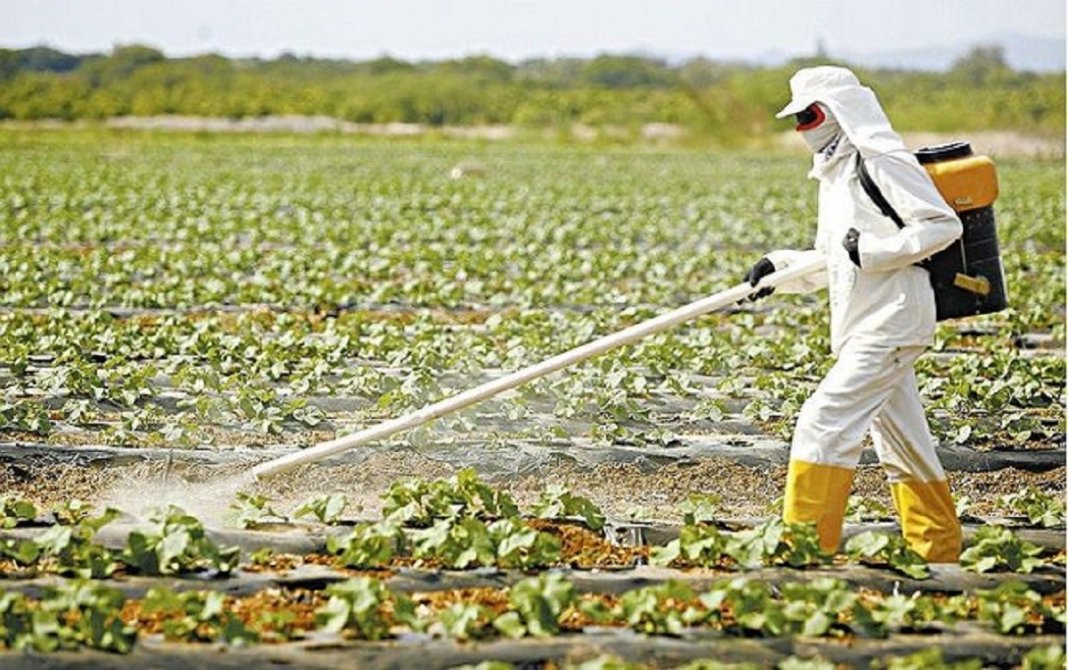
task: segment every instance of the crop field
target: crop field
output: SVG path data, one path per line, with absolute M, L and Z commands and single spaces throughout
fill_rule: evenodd
M 917 364 L 922 393 L 966 532 L 961 566 L 926 565 L 901 540 L 882 471 L 869 449 L 856 476 L 842 551 L 822 555 L 812 528 L 778 520 L 790 433 L 801 404 L 830 365 L 826 293 L 746 302 L 553 375 L 430 425 L 237 490 L 217 484 L 265 461 L 392 418 L 740 282 L 747 268 L 767 250 L 810 247 L 815 230 L 815 183 L 805 178 L 809 160 L 797 153 L 672 151 L 319 136 L 174 134 L 0 129 L 0 666 L 152 667 L 587 668 L 1065 667 L 1065 168 L 1063 162 L 998 160 L 1002 196 L 995 205 L 1011 309 L 940 325 L 935 346 Z

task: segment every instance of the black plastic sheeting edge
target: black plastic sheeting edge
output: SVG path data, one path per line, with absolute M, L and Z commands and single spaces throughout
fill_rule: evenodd
M 1001 636 L 978 630 L 947 630 L 932 634 L 896 634 L 884 639 L 856 639 L 847 645 L 833 639 L 794 637 L 749 639 L 701 633 L 681 637 L 649 636 L 621 629 L 589 629 L 582 634 L 570 634 L 541 639 L 502 640 L 474 643 L 414 636 L 407 640 L 372 642 L 344 641 L 337 637 L 272 645 L 263 644 L 241 648 L 212 644 L 165 643 L 154 637 L 143 638 L 130 655 L 122 656 L 89 650 L 43 654 L 0 653 L 0 666 L 13 669 L 91 668 L 125 670 L 131 667 L 150 667 L 165 670 L 198 670 L 202 668 L 246 669 L 250 667 L 356 668 L 367 670 L 394 670 L 404 668 L 435 670 L 494 659 L 522 667 L 539 667 L 549 659 L 560 665 L 610 654 L 630 661 L 668 667 L 699 659 L 773 667 L 790 656 L 817 658 L 852 667 L 867 667 L 872 660 L 903 656 L 937 647 L 947 662 L 979 658 L 985 666 L 1016 667 L 1030 649 L 1064 644 L 1063 635 Z
M 1058 568 L 1041 569 L 1029 574 L 999 573 L 973 573 L 951 564 L 931 565 L 931 577 L 919 581 L 886 569 L 855 565 L 800 569 L 781 567 L 732 572 L 697 569 L 685 570 L 647 566 L 609 570 L 551 569 L 544 572 L 564 575 L 580 593 L 616 594 L 673 580 L 686 583 L 697 591 L 706 590 L 718 581 L 742 577 L 774 585 L 795 582 L 803 583 L 833 577 L 854 585 L 887 592 L 914 593 L 971 593 L 981 589 L 992 589 L 1009 579 L 1023 582 L 1034 591 L 1045 594 L 1058 593 L 1065 589 L 1065 570 Z M 166 587 L 181 591 L 210 590 L 232 595 L 247 595 L 267 589 L 298 588 L 317 590 L 349 578 L 349 574 L 320 565 L 303 565 L 284 573 L 268 573 L 239 571 L 226 578 L 214 579 L 207 575 L 195 575 L 158 577 L 140 576 L 95 580 L 99 584 L 120 590 L 127 598 L 141 597 L 152 587 Z M 524 572 L 491 568 L 459 571 L 408 568 L 381 572 L 381 579 L 391 591 L 410 593 L 473 588 L 505 588 L 531 575 Z M 65 578 L 49 575 L 23 579 L 0 579 L 0 589 L 40 598 L 47 589 L 63 583 Z M 361 575 L 374 575 L 376 571 L 360 571 Z

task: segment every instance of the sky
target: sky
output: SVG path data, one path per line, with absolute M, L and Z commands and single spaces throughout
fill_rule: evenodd
M 957 43 L 1008 34 L 1065 39 L 1065 0 L 391 0 L 0 0 L 0 47 L 19 48 L 43 44 L 74 53 L 109 51 L 116 44 L 145 43 L 174 56 L 214 52 L 232 56 L 276 57 L 279 53 L 364 59 L 386 54 L 409 60 L 449 58 L 474 54 L 488 54 L 513 61 L 540 56 L 588 56 L 604 52 L 642 52 L 665 55 L 704 55 L 715 58 L 752 59 L 774 53 L 789 56 L 813 54 L 819 41 L 831 53 L 917 49 L 951 40 Z

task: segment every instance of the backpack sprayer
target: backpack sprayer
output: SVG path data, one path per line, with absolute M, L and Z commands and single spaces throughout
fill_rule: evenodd
M 958 215 L 963 227 L 963 235 L 948 247 L 921 263 L 929 272 L 935 296 L 937 321 L 996 312 L 1008 307 L 992 203 L 998 196 L 998 181 L 994 164 L 988 156 L 974 155 L 969 142 L 953 142 L 919 149 L 914 155 L 926 170 L 942 196 Z M 881 192 L 858 156 L 858 175 L 862 187 L 882 213 L 902 228 L 905 224 Z
M 575 348 L 432 404 L 408 414 L 273 460 L 255 466 L 249 473 L 257 480 L 264 480 L 362 445 L 417 427 L 435 419 L 460 410 L 531 381 L 613 349 L 661 332 L 697 317 L 737 303 L 763 288 L 774 287 L 784 282 L 802 277 L 823 268 L 825 260 L 818 257 L 764 276 L 755 287 L 746 282 Z

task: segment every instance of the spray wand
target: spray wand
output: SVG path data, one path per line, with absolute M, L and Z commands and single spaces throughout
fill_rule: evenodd
M 313 463 L 347 450 L 409 430 L 502 393 L 566 367 L 576 364 L 615 348 L 638 341 L 700 316 L 736 303 L 762 288 L 774 287 L 784 282 L 802 277 L 821 269 L 826 261 L 821 257 L 815 257 L 763 277 L 755 287 L 746 282 L 575 348 L 404 415 L 366 428 L 355 433 L 334 439 L 257 465 L 249 472 L 256 480 L 264 480 L 290 471 L 303 465 Z

